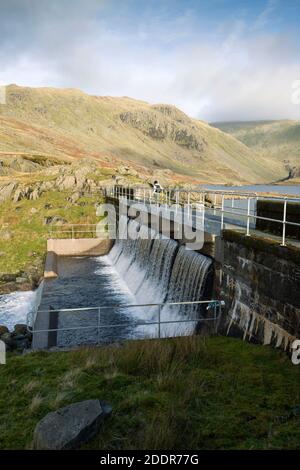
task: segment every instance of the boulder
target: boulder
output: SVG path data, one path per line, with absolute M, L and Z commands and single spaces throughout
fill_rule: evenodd
M 16 277 L 16 283 L 21 284 L 28 282 L 28 278 L 23 276 L 19 276 L 21 277 Z
M 13 342 L 11 345 L 12 350 L 17 350 L 21 352 L 29 348 L 31 343 L 31 341 L 29 337 L 22 335 L 15 335 L 15 333 L 12 333 L 12 338 Z
M 0 202 L 3 202 L 12 198 L 13 193 L 17 186 L 17 184 L 15 183 L 8 183 L 10 184 L 5 184 L 5 185 L 0 187 Z
M 14 331 L 13 333 L 17 335 L 27 335 L 28 332 L 26 324 L 16 324 L 14 327 Z
M 0 281 L 5 283 L 14 282 L 15 282 L 16 278 L 16 274 L 12 274 L 0 273 Z
M 49 216 L 44 218 L 44 225 L 54 224 L 57 225 L 62 225 L 68 222 L 63 218 L 59 216 Z
M 75 449 L 95 436 L 99 430 L 104 419 L 111 414 L 112 408 L 106 403 L 95 399 L 93 400 L 88 400 L 72 404 L 62 408 L 54 412 L 48 413 L 37 425 L 34 432 L 33 445 L 34 449 L 41 450 L 52 450 Z
M 0 325 L 0 339 L 2 335 L 6 333 L 9 333 L 9 331 L 7 327 L 3 325 Z
M 9 332 L 8 332 L 1 335 L 1 341 L 3 341 L 6 345 L 8 351 L 13 350 L 15 347 L 15 343 L 13 337 L 12 339 L 12 334 Z

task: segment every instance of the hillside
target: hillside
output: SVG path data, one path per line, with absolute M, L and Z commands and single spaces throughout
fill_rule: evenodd
M 168 105 L 153 105 L 126 97 L 120 98 L 90 96 L 75 89 L 25 88 L 11 85 L 7 87 L 7 105 L 0 105 L 0 151 L 5 154 L 9 153 L 24 152 L 31 154 L 39 153 L 65 159 L 86 157 L 93 158 L 112 168 L 121 162 L 150 169 L 155 173 L 159 171 L 167 170 L 198 182 L 240 183 L 245 182 L 268 182 L 281 177 L 282 173 L 276 168 L 271 167 L 254 152 L 232 137 L 202 121 L 192 119 L 175 107 Z
M 284 120 L 280 121 L 260 121 L 238 122 L 225 122 L 213 123 L 212 125 L 221 130 L 233 136 L 252 149 L 259 153 L 263 159 L 273 165 L 277 172 L 283 172 L 281 178 L 289 177 L 291 181 L 299 182 L 300 172 L 300 121 Z
M 247 450 L 300 449 L 299 404 L 299 369 L 293 365 L 287 354 L 269 347 L 251 344 L 230 337 L 214 337 L 204 338 L 198 336 L 158 340 L 143 340 L 118 343 L 115 347 L 83 348 L 71 351 L 43 352 L 14 356 L 10 352 L 6 366 L 0 368 L 0 418 L 2 422 L 0 441 L 0 449 L 32 449 L 33 432 L 36 425 L 46 414 L 59 408 L 82 400 L 93 399 L 105 400 L 113 406 L 113 413 L 95 438 L 80 448 L 94 450 L 119 451 L 131 449 L 173 450 L 182 455 L 184 450 L 204 449 L 209 450 L 234 449 Z

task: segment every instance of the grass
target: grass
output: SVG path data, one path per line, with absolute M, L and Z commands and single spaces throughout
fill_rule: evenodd
M 0 449 L 22 449 L 31 447 L 34 427 L 45 414 L 62 406 L 82 400 L 99 398 L 111 402 L 114 414 L 106 422 L 99 435 L 82 448 L 115 450 L 130 449 L 279 449 L 300 449 L 300 417 L 293 415 L 293 408 L 300 404 L 300 369 L 292 364 L 286 354 L 270 348 L 246 343 L 236 339 L 220 337 L 206 339 L 198 337 L 128 342 L 119 347 L 85 348 L 68 352 L 37 352 L 23 356 L 8 355 L 7 365 L 0 368 Z
M 0 273 L 11 274 L 19 273 L 23 271 L 34 270 L 41 274 L 43 267 L 44 258 L 46 251 L 46 241 L 49 236 L 49 226 L 45 225 L 45 218 L 53 216 L 60 216 L 67 222 L 71 224 L 92 224 L 96 223 L 101 219 L 96 216 L 95 202 L 101 202 L 101 196 L 94 195 L 81 197 L 74 205 L 67 200 L 72 192 L 51 191 L 43 194 L 40 198 L 35 201 L 24 199 L 16 203 L 9 201 L 0 205 L 0 224 L 3 233 L 7 232 L 10 236 L 7 240 L 0 236 Z

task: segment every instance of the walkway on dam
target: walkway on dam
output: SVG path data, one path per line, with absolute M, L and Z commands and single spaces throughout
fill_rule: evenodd
M 232 192 L 228 191 L 216 192 L 165 190 L 160 194 L 153 194 L 152 190 L 141 188 L 128 188 L 117 187 L 106 190 L 107 195 L 130 206 L 136 203 L 144 203 L 147 212 L 165 219 L 173 221 L 179 216 L 184 224 L 189 224 L 195 229 L 200 228 L 207 234 L 214 236 L 220 235 L 223 229 L 236 230 L 247 235 L 272 240 L 284 246 L 289 245 L 300 248 L 300 242 L 299 237 L 290 237 L 286 227 L 300 230 L 300 214 L 296 221 L 290 222 L 287 208 L 292 203 L 300 204 L 300 197 L 270 196 L 257 193 Z M 282 213 L 278 214 L 276 219 L 263 216 L 257 213 L 258 200 L 275 203 L 281 202 L 282 208 Z M 269 221 L 276 225 L 276 231 L 261 230 L 257 225 L 258 221 Z M 213 201 L 210 205 L 205 203 L 207 193 Z M 204 209 L 199 211 L 199 207 Z
M 241 214 L 241 212 L 246 210 L 242 207 L 236 207 L 238 213 L 236 215 L 234 212 L 228 215 L 224 213 L 222 214 L 220 210 L 212 208 L 205 207 L 204 213 L 194 209 L 190 211 L 186 208 L 180 212 L 183 221 L 187 220 L 195 230 L 198 226 L 206 233 L 213 235 L 220 235 L 223 229 L 228 229 L 247 234 L 247 212 Z M 255 213 L 256 213 L 254 204 L 253 202 L 250 209 L 249 224 L 249 236 L 253 236 L 273 240 L 279 244 L 282 244 L 282 236 L 263 231 L 257 229 L 254 219 Z M 152 202 L 146 201 L 145 206 L 147 207 L 147 211 L 156 215 L 160 214 L 162 218 L 173 221 L 176 216 L 174 213 L 174 208 L 166 204 L 159 204 Z M 285 241 L 287 245 L 291 245 L 300 248 L 300 240 L 292 238 L 286 237 Z M 120 198 L 122 202 L 129 206 L 133 206 L 135 203 L 144 201 L 137 199 Z

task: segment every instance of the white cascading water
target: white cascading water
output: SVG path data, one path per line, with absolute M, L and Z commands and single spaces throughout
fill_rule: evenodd
M 42 282 L 39 287 L 34 291 L 19 291 L 6 294 L 0 296 L 0 325 L 5 325 L 10 330 L 12 330 L 16 324 L 25 324 L 32 325 L 32 323 L 41 300 L 43 286 Z
M 211 264 L 211 259 L 195 252 L 179 246 L 177 242 L 154 232 L 144 225 L 139 225 L 135 220 L 129 220 L 127 226 L 123 223 L 122 231 L 110 253 L 109 257 L 119 275 L 123 278 L 139 304 L 155 304 L 167 302 L 174 302 L 197 301 L 202 299 L 206 281 Z M 161 308 L 161 321 L 175 321 L 186 317 L 198 319 L 200 315 L 199 305 L 168 305 Z M 185 334 L 193 329 L 196 323 L 184 324 L 175 323 L 170 325 L 164 325 L 163 332 L 164 336 L 173 336 L 176 327 L 176 334 Z M 137 312 L 139 317 L 149 321 L 157 319 L 158 307 L 143 307 Z M 135 240 L 125 238 L 127 228 L 129 232 L 138 234 Z

